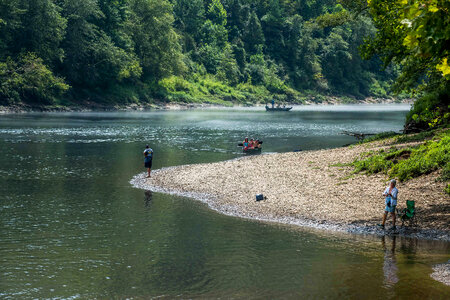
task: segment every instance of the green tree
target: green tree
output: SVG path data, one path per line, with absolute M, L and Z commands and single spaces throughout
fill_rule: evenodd
M 130 49 L 132 44 L 130 37 L 126 33 L 124 29 L 125 24 L 128 17 L 128 0 L 98 0 L 99 8 L 103 14 L 103 17 L 98 20 L 97 25 L 111 38 L 115 45 L 123 49 Z
M 116 46 L 110 37 L 95 24 L 104 16 L 98 5 L 97 1 L 93 0 L 66 0 L 64 3 L 64 13 L 68 21 L 67 33 L 63 44 L 66 57 L 62 66 L 62 71 L 67 77 L 72 85 L 77 87 L 90 88 L 107 87 L 119 80 L 126 78 L 135 78 L 141 76 L 141 68 L 139 64 L 132 53 L 128 53 L 124 50 Z
M 9 56 L 17 53 L 11 52 L 14 41 L 16 34 L 22 27 L 21 21 L 21 17 L 25 12 L 25 10 L 21 9 L 19 5 L 19 0 L 0 0 L 0 59 L 5 60 Z
M 14 36 L 14 41 L 9 41 L 8 46 L 10 53 L 16 55 L 22 52 L 33 52 L 43 59 L 46 64 L 52 64 L 62 60 L 64 53 L 60 46 L 62 40 L 64 36 L 66 24 L 66 20 L 60 15 L 60 8 L 50 0 L 38 0 L 32 1 L 23 0 L 19 1 L 12 1 L 7 8 L 12 10 L 12 19 L 8 20 L 14 24 L 8 24 Z
M 442 0 L 421 1 L 417 0 L 398 0 L 392 1 L 374 0 L 369 2 L 369 11 L 378 30 L 376 36 L 365 44 L 363 49 L 366 58 L 376 54 L 382 58 L 385 64 L 396 63 L 403 65 L 403 70 L 397 85 L 397 90 L 413 88 L 424 74 L 430 79 L 434 78 L 433 73 L 442 74 L 438 80 L 443 84 L 450 79 L 450 68 L 448 64 L 450 32 L 450 2 Z M 431 85 L 434 89 L 436 81 Z
M 17 62 L 9 57 L 4 63 L 0 62 L 0 102 L 8 104 L 24 101 L 28 102 L 50 104 L 57 102 L 58 98 L 69 89 L 69 85 L 65 84 L 62 78 L 57 77 L 44 65 L 43 60 L 32 53 L 28 53 L 21 56 Z
M 427 94 L 416 102 L 412 114 L 408 117 L 406 129 L 410 130 L 425 129 L 448 121 L 448 117 L 450 93 L 450 67 L 448 63 L 450 34 L 450 2 L 443 0 L 395 0 L 391 1 L 383 0 L 372 0 L 368 2 L 369 12 L 378 31 L 375 36 L 364 45 L 363 50 L 365 57 L 370 57 L 378 54 L 387 66 L 392 63 L 402 65 L 401 74 L 395 86 L 396 91 L 409 90 L 418 87 L 418 91 L 423 91 Z M 419 116 L 422 110 L 425 117 Z M 429 98 L 433 97 L 438 101 L 433 101 Z
M 284 48 L 285 44 L 283 32 L 284 20 L 284 15 L 279 0 L 269 0 L 269 9 L 266 15 L 261 18 L 265 38 L 266 52 L 271 55 L 271 57 L 278 61 L 280 60 L 282 53 L 280 53 L 280 48 Z
M 183 41 L 185 53 L 195 49 L 197 45 L 200 41 L 201 35 L 201 28 L 204 23 L 206 19 L 205 15 L 204 2 L 203 0 L 177 0 L 174 4 L 174 13 L 175 21 L 174 25 L 183 36 Z
M 252 12 L 250 17 L 245 27 L 244 32 L 243 39 L 245 43 L 247 52 L 254 54 L 256 53 L 260 46 L 264 45 L 265 41 L 264 35 L 261 24 L 255 12 Z
M 179 42 L 179 36 L 175 31 L 173 25 L 174 20 L 172 6 L 167 0 L 129 0 L 130 10 L 130 16 L 126 26 L 129 34 L 132 38 L 136 54 L 140 61 L 146 79 L 157 80 L 172 74 L 178 74 L 184 70 L 184 66 L 182 59 L 181 46 Z
M 207 15 L 208 19 L 212 21 L 213 23 L 218 25 L 225 26 L 227 23 L 227 13 L 222 4 L 220 0 L 212 0 L 208 7 Z

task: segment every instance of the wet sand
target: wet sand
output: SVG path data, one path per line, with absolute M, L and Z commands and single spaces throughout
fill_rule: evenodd
M 265 221 L 277 222 L 325 229 L 358 233 L 390 234 L 391 218 L 386 224 L 386 231 L 377 228 L 376 224 L 380 223 L 384 208 L 384 199 L 381 195 L 387 185 L 388 177 L 382 174 L 370 175 L 352 173 L 352 167 L 342 165 L 353 161 L 366 151 L 392 147 L 391 140 L 335 149 L 254 156 L 217 163 L 178 166 L 154 171 L 151 179 L 146 179 L 142 173 L 132 179 L 132 184 L 140 188 L 192 197 L 207 203 L 211 208 L 225 214 Z M 406 200 L 415 200 L 419 219 L 416 227 L 401 227 L 395 234 L 429 239 L 450 240 L 450 197 L 443 191 L 446 183 L 435 180 L 440 175 L 439 171 L 402 183 L 398 183 L 399 195 L 397 208 L 404 208 Z M 255 201 L 255 194 L 264 194 L 268 199 L 259 202 Z M 412 144 L 395 144 L 398 149 Z M 397 226 L 401 224 L 397 218 Z

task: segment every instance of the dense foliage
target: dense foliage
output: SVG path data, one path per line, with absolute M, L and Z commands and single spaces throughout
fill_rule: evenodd
M 21 101 L 40 103 L 57 103 L 62 99 L 73 102 L 90 101 L 107 103 L 150 102 L 156 99 L 165 101 L 206 102 L 222 102 L 227 101 L 252 102 L 273 97 L 288 101 L 299 101 L 313 94 L 344 95 L 360 98 L 368 96 L 385 97 L 389 91 L 389 86 L 397 71 L 393 68 L 381 70 L 381 61 L 376 57 L 363 61 L 357 50 L 365 38 L 376 33 L 370 17 L 362 15 L 342 25 L 332 27 L 316 21 L 317 17 L 326 14 L 347 15 L 342 6 L 331 0 L 84 0 L 0 0 L 0 102 L 9 104 Z M 441 60 L 438 67 L 446 68 L 445 61 Z
M 447 123 L 450 119 L 450 68 L 449 64 L 450 44 L 450 1 L 446 0 L 369 0 L 367 8 L 377 29 L 376 35 L 364 44 L 363 51 L 366 58 L 378 55 L 386 65 L 393 63 L 401 66 L 401 73 L 393 88 L 398 91 L 406 90 L 416 92 L 419 97 L 407 119 L 406 131 L 415 131 L 433 128 Z
M 450 159 L 450 130 L 441 131 L 430 131 L 411 136 L 405 136 L 401 135 L 393 138 L 393 144 L 428 139 L 425 143 L 416 146 L 405 148 L 401 148 L 393 147 L 387 150 L 382 150 L 375 152 L 365 153 L 362 158 L 352 163 L 356 172 L 365 172 L 369 174 L 382 172 L 387 174 L 392 178 L 397 178 L 402 181 L 408 180 L 437 170 L 442 169 L 440 180 L 446 181 L 450 181 L 450 164 L 448 163 Z M 448 186 L 446 192 L 450 193 Z

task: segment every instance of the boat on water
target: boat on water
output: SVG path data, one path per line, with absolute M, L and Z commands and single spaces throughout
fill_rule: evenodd
M 238 147 L 242 147 L 243 154 L 250 155 L 261 154 L 262 150 L 261 144 L 262 146 L 263 141 L 256 140 L 258 145 L 259 146 L 244 146 L 244 144 L 248 139 L 247 137 L 245 142 L 244 140 L 244 143 L 240 143 L 239 142 Z
M 265 107 L 266 111 L 286 111 L 286 112 L 291 110 L 294 107 L 270 107 L 266 105 Z
M 252 155 L 261 154 L 262 150 L 262 148 L 249 148 L 247 149 L 243 148 L 243 153 L 248 155 Z

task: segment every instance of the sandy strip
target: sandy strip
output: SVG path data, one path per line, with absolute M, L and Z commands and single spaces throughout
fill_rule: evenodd
M 137 175 L 131 182 L 135 187 L 192 197 L 207 203 L 211 208 L 225 214 L 254 219 L 349 232 L 381 234 L 386 233 L 375 226 L 380 221 L 384 208 L 384 199 L 381 195 L 387 184 L 387 176 L 379 174 L 369 176 L 362 174 L 353 175 L 351 167 L 334 166 L 351 162 L 362 153 L 372 150 L 391 147 L 386 141 L 349 147 L 325 150 L 255 156 L 209 164 L 188 165 L 166 168 L 152 172 L 152 179 L 145 179 L 143 174 Z M 415 200 L 418 209 L 419 227 L 399 228 L 399 235 L 445 240 L 450 241 L 450 197 L 443 192 L 445 183 L 436 180 L 440 173 L 436 172 L 399 184 L 399 208 L 405 207 L 405 200 Z M 267 201 L 255 202 L 255 195 L 261 193 L 267 196 Z M 401 148 L 408 145 L 394 145 Z M 391 225 L 389 219 L 387 229 Z
M 430 276 L 435 280 L 439 281 L 449 286 L 450 286 L 450 260 L 446 263 L 440 264 L 433 267 L 433 271 L 434 271 Z

